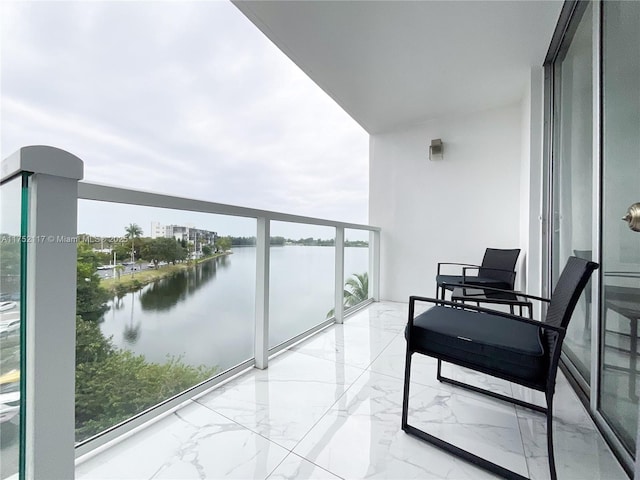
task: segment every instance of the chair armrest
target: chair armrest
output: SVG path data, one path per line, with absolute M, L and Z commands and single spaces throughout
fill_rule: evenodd
M 437 265 L 437 274 L 440 275 L 440 270 L 442 265 L 453 265 L 467 267 L 480 267 L 477 265 L 463 263 L 445 262 L 439 262 Z
M 409 318 L 408 325 L 413 326 L 413 321 L 415 309 L 415 302 L 421 302 L 432 303 L 438 305 L 447 306 L 458 309 L 474 311 L 508 318 L 518 322 L 530 324 L 541 328 L 564 333 L 567 329 L 549 324 L 505 312 L 471 305 L 426 297 L 414 296 L 410 296 L 409 303 Z
M 463 288 L 469 288 L 486 290 L 503 293 L 509 293 L 518 295 L 523 297 L 545 302 L 549 304 L 551 300 L 548 298 L 540 297 L 528 294 L 513 290 L 501 289 L 490 287 L 481 286 L 470 284 L 459 284 L 456 286 Z

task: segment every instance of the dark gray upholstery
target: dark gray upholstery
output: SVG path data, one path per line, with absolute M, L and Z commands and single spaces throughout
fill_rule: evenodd
M 575 306 L 593 271 L 598 268 L 598 264 L 585 259 L 570 257 L 557 283 L 550 300 L 519 293 L 520 296 L 549 303 L 546 317 L 542 322 L 523 317 L 479 307 L 437 299 L 410 296 L 408 324 L 405 333 L 407 343 L 402 418 L 402 428 L 407 432 L 462 458 L 505 478 L 521 480 L 525 477 L 460 448 L 413 426 L 408 423 L 411 360 L 414 353 L 427 355 L 437 359 L 437 379 L 441 381 L 538 411 L 547 414 L 547 443 L 551 480 L 557 480 L 553 453 L 552 426 L 553 396 L 562 343 Z M 544 392 L 547 404 L 546 408 L 494 392 L 489 391 L 448 378 L 441 374 L 442 361 L 462 366 Z M 421 301 L 435 305 L 422 314 L 415 315 L 415 305 Z

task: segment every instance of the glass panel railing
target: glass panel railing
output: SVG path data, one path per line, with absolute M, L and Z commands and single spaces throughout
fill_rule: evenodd
M 369 231 L 352 229 L 345 229 L 344 279 L 344 302 L 345 310 L 355 306 L 367 300 L 371 297 L 371 292 L 369 286 Z
M 221 215 L 85 200 L 80 200 L 78 218 L 78 276 L 76 370 L 76 441 L 83 441 L 253 357 L 254 353 L 255 247 L 232 246 L 232 238 L 251 238 L 256 232 L 256 220 Z
M 335 268 L 335 229 L 330 227 L 297 224 L 275 221 L 271 223 L 269 322 L 269 348 L 272 348 L 318 325 L 332 315 L 334 300 Z
M 24 458 L 21 425 L 25 417 L 21 413 L 21 379 L 20 373 L 24 365 L 24 326 L 20 319 L 24 318 L 25 310 L 21 300 L 24 296 L 23 287 L 26 259 L 26 246 L 29 239 L 27 235 L 27 203 L 26 178 L 16 177 L 0 186 L 0 479 L 8 478 L 23 470 L 20 457 Z

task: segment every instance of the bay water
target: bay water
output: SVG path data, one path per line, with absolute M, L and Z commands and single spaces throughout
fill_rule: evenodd
M 169 278 L 157 281 L 136 292 L 111 300 L 101 323 L 101 330 L 116 346 L 145 356 L 148 361 L 162 363 L 173 357 L 191 365 L 217 366 L 220 371 L 253 357 L 255 321 L 256 247 L 234 247 L 233 253 L 201 264 Z M 270 321 L 269 344 L 272 347 L 324 321 L 333 306 L 334 288 L 335 248 L 315 246 L 281 246 L 270 249 Z M 360 274 L 368 271 L 368 248 L 346 247 L 345 252 L 345 280 L 355 273 Z

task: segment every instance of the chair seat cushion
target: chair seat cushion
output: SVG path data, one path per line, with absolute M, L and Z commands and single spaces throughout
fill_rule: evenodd
M 500 316 L 442 306 L 435 306 L 414 318 L 414 327 L 411 332 L 411 342 L 410 349 L 448 361 L 472 368 L 477 367 L 481 371 L 498 376 L 505 376 L 537 383 L 546 377 L 548 367 L 545 352 L 541 338 L 543 328 Z
M 442 286 L 445 288 L 452 289 L 457 285 L 463 284 L 483 286 L 494 288 L 507 289 L 511 289 L 511 285 L 507 282 L 487 277 L 469 276 L 465 277 L 456 275 L 437 275 L 436 278 L 437 285 Z

